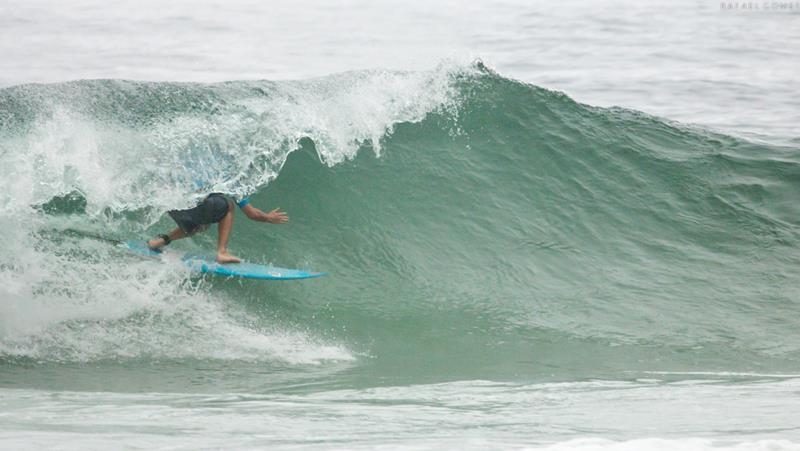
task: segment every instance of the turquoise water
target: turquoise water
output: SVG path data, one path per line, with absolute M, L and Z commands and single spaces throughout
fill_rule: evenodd
M 371 69 L 293 80 L 233 80 L 218 83 L 108 79 L 16 84 L 0 89 L 1 225 L 6 233 L 0 250 L 0 439 L 6 448 L 218 448 L 609 449 L 797 449 L 800 351 L 796 320 L 800 311 L 800 155 L 791 117 L 729 133 L 715 126 L 689 124 L 623 107 L 597 107 L 475 62 L 446 60 L 427 70 Z M 253 205 L 287 210 L 291 223 L 265 226 L 237 214 L 230 249 L 248 260 L 329 272 L 325 278 L 283 284 L 196 276 L 177 263 L 153 263 L 93 237 L 142 240 L 174 227 L 165 211 L 190 205 L 213 190 L 252 196 Z M 215 245 L 215 231 L 172 244 L 179 251 L 206 251 Z M 685 114 L 697 116 L 700 105 L 687 105 Z

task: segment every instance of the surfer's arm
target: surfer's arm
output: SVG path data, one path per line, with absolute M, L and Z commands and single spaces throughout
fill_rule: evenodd
M 260 222 L 266 222 L 275 224 L 279 224 L 289 222 L 289 216 L 278 208 L 274 209 L 269 212 L 265 212 L 249 204 L 242 206 L 241 209 L 249 219 Z

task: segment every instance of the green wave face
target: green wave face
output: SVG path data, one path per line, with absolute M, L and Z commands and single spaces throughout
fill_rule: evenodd
M 630 371 L 789 371 L 800 363 L 800 341 L 796 334 L 800 257 L 800 149 L 755 144 L 622 109 L 601 109 L 579 104 L 562 94 L 506 79 L 478 65 L 471 67 L 442 67 L 430 73 L 357 72 L 298 82 L 232 82 L 215 85 L 97 81 L 22 86 L 0 90 L 0 158 L 3 162 L 2 222 L 13 238 L 3 243 L 4 310 L 0 324 L 0 351 L 5 359 L 72 361 L 191 359 L 341 369 L 375 380 L 430 381 L 469 377 L 503 379 L 596 377 Z M 263 226 L 238 215 L 230 248 L 247 259 L 330 272 L 323 280 L 283 284 L 193 278 L 170 267 L 131 259 L 106 245 L 66 231 L 77 229 L 123 238 L 148 236 L 172 227 L 165 210 L 188 205 L 211 190 L 251 195 L 254 205 L 287 210 L 292 219 L 288 226 Z M 174 245 L 190 250 L 214 247 L 214 232 Z

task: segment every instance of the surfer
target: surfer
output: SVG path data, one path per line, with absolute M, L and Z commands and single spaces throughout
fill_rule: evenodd
M 160 249 L 175 240 L 191 236 L 199 232 L 205 231 L 211 224 L 218 223 L 218 239 L 216 260 L 220 263 L 237 263 L 242 260 L 228 252 L 227 245 L 233 223 L 235 205 L 239 207 L 249 219 L 261 222 L 280 224 L 290 221 L 288 215 L 277 208 L 268 212 L 263 211 L 251 205 L 249 197 L 236 201 L 233 197 L 219 193 L 211 193 L 195 207 L 183 210 L 172 210 L 167 213 L 179 226 L 167 234 L 161 234 L 146 242 L 149 248 L 155 250 Z

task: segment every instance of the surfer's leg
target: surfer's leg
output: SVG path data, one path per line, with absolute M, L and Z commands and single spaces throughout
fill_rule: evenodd
M 164 235 L 160 235 L 148 241 L 147 244 L 150 249 L 159 249 L 170 243 L 172 241 L 186 237 L 188 235 L 180 228 L 176 228 L 166 235 L 167 239 L 164 238 Z
M 232 229 L 234 214 L 234 209 L 231 207 L 226 215 L 219 221 L 218 228 L 218 235 L 217 262 L 222 263 L 237 263 L 241 261 L 239 258 L 230 254 L 227 249 L 228 240 Z

